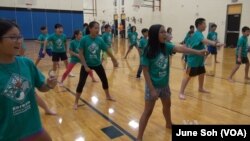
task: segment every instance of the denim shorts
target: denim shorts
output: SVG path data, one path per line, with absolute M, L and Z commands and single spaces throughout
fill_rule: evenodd
M 171 94 L 170 88 L 168 84 L 167 86 L 166 86 L 162 88 L 155 88 L 158 96 L 160 98 L 170 98 Z M 149 87 L 146 85 L 145 88 L 145 100 L 149 101 L 153 99 L 150 93 Z

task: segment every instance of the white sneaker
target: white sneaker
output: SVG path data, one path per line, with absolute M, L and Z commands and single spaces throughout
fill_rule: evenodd
M 76 75 L 75 76 L 72 72 L 71 74 L 70 72 L 69 77 L 75 77 Z

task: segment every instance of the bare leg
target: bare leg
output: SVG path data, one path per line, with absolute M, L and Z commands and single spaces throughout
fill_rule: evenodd
M 215 63 L 219 63 L 219 61 L 217 61 L 217 54 L 215 54 Z
M 230 82 L 234 82 L 234 80 L 232 78 L 235 73 L 236 73 L 240 66 L 240 64 L 236 64 L 236 65 L 233 69 L 228 79 Z
M 37 58 L 36 62 L 35 63 L 36 67 L 38 65 L 41 59 L 42 58 Z
M 128 54 L 129 54 L 132 49 L 133 48 L 129 47 L 125 56 L 124 59 L 127 59 Z
M 166 128 L 170 128 L 171 129 L 172 128 L 171 113 L 171 101 L 170 97 L 166 98 L 161 98 L 162 106 L 163 104 L 163 109 L 162 110 L 164 111 L 162 111 L 165 118 L 166 124 Z
M 53 62 L 53 71 L 56 72 L 58 64 L 60 63 L 56 62 Z
M 36 98 L 36 100 L 38 104 L 45 112 L 45 114 L 52 115 L 56 115 L 56 112 L 53 111 L 49 109 L 47 105 L 43 99 L 37 94 L 35 94 Z
M 155 100 L 153 101 L 145 101 L 145 104 L 144 111 L 140 119 L 139 126 L 139 133 L 138 131 L 137 141 L 141 141 L 146 127 L 149 119 L 153 111 L 153 109 L 155 105 Z
M 106 99 L 111 101 L 115 101 L 116 100 L 112 98 L 110 94 L 109 89 L 105 89 L 104 92 L 105 90 Z
M 74 109 L 77 110 L 78 106 L 78 102 L 80 98 L 81 95 L 82 94 L 77 92 L 75 96 L 75 100 Z
M 185 93 L 184 92 L 186 87 L 188 83 L 191 78 L 190 76 L 186 75 L 185 77 L 184 75 L 184 79 L 183 77 L 181 88 L 180 90 L 179 97 L 182 101 L 183 100 L 185 99 Z
M 199 83 L 199 92 L 206 93 L 210 93 L 204 89 L 204 83 L 205 73 L 203 73 L 204 74 L 200 74 L 198 77 Z
M 245 70 L 245 79 L 249 80 L 250 78 L 248 75 L 249 69 L 249 63 L 246 63 Z

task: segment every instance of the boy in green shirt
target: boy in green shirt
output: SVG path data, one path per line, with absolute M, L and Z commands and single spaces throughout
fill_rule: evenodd
M 67 39 L 65 34 L 63 34 L 63 26 L 60 24 L 55 24 L 55 33 L 51 34 L 45 41 L 44 46 L 48 45 L 48 42 L 51 42 L 52 44 L 52 56 L 53 66 L 53 70 L 52 74 L 54 74 L 56 72 L 57 68 L 58 65 L 60 60 L 64 62 L 66 69 L 67 69 L 68 62 L 68 58 L 66 53 L 67 51 L 67 46 L 66 41 Z M 43 50 L 43 54 L 45 54 L 46 50 L 45 50 L 46 48 L 44 47 Z
M 37 66 L 41 59 L 45 57 L 46 53 L 45 55 L 44 53 L 44 49 L 45 47 L 45 51 L 47 54 L 47 56 L 48 54 L 51 58 L 52 54 L 51 44 L 47 44 L 47 46 L 44 46 L 44 43 L 45 41 L 49 36 L 48 32 L 47 27 L 43 26 L 40 28 L 41 33 L 38 38 L 37 42 L 40 44 L 40 48 L 37 60 L 36 59 L 35 65 Z
M 209 40 L 217 42 L 218 40 L 218 38 L 217 40 L 218 36 L 217 32 L 215 32 L 217 28 L 217 25 L 216 24 L 212 24 L 211 27 L 211 31 L 208 33 L 207 38 Z M 219 63 L 217 60 L 217 47 L 211 46 L 213 45 L 208 45 L 208 49 L 209 53 L 210 53 L 215 56 L 215 63 Z
M 204 57 L 202 56 L 197 55 L 193 54 L 189 54 L 191 55 L 188 55 L 188 67 L 186 73 L 188 74 L 183 78 L 181 87 L 179 95 L 179 98 L 182 100 L 186 99 L 185 98 L 184 91 L 189 81 L 192 77 L 198 76 L 199 82 L 199 92 L 208 93 L 210 93 L 203 88 L 205 73 L 206 72 L 204 64 Z M 197 29 L 197 30 L 191 38 L 190 37 L 189 44 L 190 48 L 197 50 L 201 50 L 205 49 L 205 44 L 212 45 L 215 47 L 219 47 L 225 45 L 220 43 L 206 39 L 204 37 L 202 33 L 206 28 L 206 22 L 204 18 L 199 18 L 195 20 L 195 25 Z
M 234 82 L 234 80 L 232 78 L 235 73 L 236 73 L 239 68 L 241 64 L 245 64 L 246 65 L 245 68 L 245 78 L 246 80 L 250 80 L 249 75 L 248 77 L 249 65 L 249 60 L 247 55 L 248 51 L 248 37 L 250 34 L 250 28 L 246 26 L 242 28 L 242 35 L 239 39 L 237 44 L 236 55 L 236 65 L 233 69 L 228 79 L 230 82 Z

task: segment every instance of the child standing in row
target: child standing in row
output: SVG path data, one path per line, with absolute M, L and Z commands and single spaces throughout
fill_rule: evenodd
M 103 89 L 104 89 L 106 95 L 106 99 L 109 100 L 113 101 L 114 100 L 110 95 L 107 77 L 104 69 L 101 62 L 101 58 L 100 51 L 106 51 L 111 58 L 111 59 L 113 63 L 114 67 L 118 67 L 118 63 L 114 56 L 113 55 L 109 49 L 108 51 L 108 47 L 99 35 L 99 30 L 100 27 L 98 22 L 92 21 L 89 25 L 90 35 L 85 36 L 81 39 L 80 43 L 79 52 L 79 57 L 81 61 L 82 65 L 80 73 L 80 76 L 78 84 L 76 91 L 76 97 L 74 107 L 76 110 L 78 107 L 78 102 L 79 100 L 89 72 L 90 70 L 91 69 L 96 70 L 95 71 L 101 80 Z
M 40 48 L 37 60 L 36 59 L 35 65 L 37 66 L 41 59 L 45 57 L 44 51 L 45 49 L 45 53 L 47 53 L 47 55 L 51 57 L 52 55 L 52 50 L 51 45 L 49 42 L 46 47 L 45 45 L 44 47 L 44 43 L 45 41 L 49 36 L 48 32 L 47 27 L 43 26 L 40 28 L 41 33 L 38 38 L 37 42 L 40 44 Z
M 218 35 L 216 31 L 217 27 L 217 25 L 216 24 L 212 24 L 211 27 L 211 31 L 208 33 L 207 38 L 209 40 L 213 41 L 218 42 Z M 212 45 L 208 45 L 208 49 L 209 53 L 212 53 L 210 54 L 215 56 L 215 63 L 219 63 L 217 60 L 217 47 L 215 47 Z
M 165 118 L 166 124 L 166 128 L 171 128 L 172 124 L 171 117 L 171 111 L 170 109 L 171 105 L 171 101 L 170 96 L 171 94 L 169 86 L 169 75 L 170 71 L 169 62 L 170 55 L 174 52 L 188 53 L 193 54 L 201 55 L 205 55 L 206 50 L 196 50 L 180 46 L 176 46 L 170 43 L 166 43 L 167 33 L 163 25 L 152 25 L 149 30 L 148 35 L 149 35 L 147 47 L 145 49 L 142 57 L 142 61 L 143 71 L 146 83 L 145 90 L 145 106 L 144 111 L 140 119 L 139 126 L 139 132 L 137 137 L 137 141 L 142 141 L 143 134 L 146 127 L 149 119 L 152 113 L 157 99 L 160 98 L 163 106 L 163 114 Z
M 66 70 L 63 75 L 59 84 L 61 86 L 63 86 L 63 83 L 66 78 L 68 75 L 72 70 L 77 63 L 80 63 L 79 55 L 79 51 L 80 41 L 82 38 L 82 32 L 79 30 L 75 30 L 72 39 L 70 43 L 69 52 L 71 56 L 70 59 L 70 63 L 68 65 Z M 97 82 L 93 76 L 93 72 L 91 69 L 89 72 L 90 77 L 91 77 L 93 82 Z
M 139 52 L 138 50 L 140 58 L 140 63 L 137 73 L 136 78 L 140 78 L 141 76 L 142 70 L 142 66 L 141 64 L 142 60 L 142 56 L 143 52 L 146 47 L 148 43 L 148 29 L 144 28 L 144 30 L 143 28 L 141 32 L 143 36 L 141 39 L 140 39 L 138 48 Z
M 245 78 L 246 80 L 250 80 L 249 75 L 248 77 L 249 67 L 249 60 L 247 55 L 248 51 L 248 37 L 250 34 L 250 28 L 246 26 L 242 28 L 242 35 L 239 39 L 237 44 L 236 55 L 236 65 L 233 69 L 228 79 L 230 82 L 234 82 L 233 78 L 232 78 L 235 73 L 236 73 L 239 68 L 241 64 L 245 64 Z
M 55 24 L 55 33 L 51 34 L 45 41 L 43 50 L 43 54 L 47 53 L 46 52 L 46 46 L 48 46 L 48 43 L 51 42 L 53 46 L 52 52 L 53 70 L 52 75 L 54 75 L 56 71 L 60 60 L 64 62 L 66 70 L 67 68 L 68 62 L 68 58 L 66 53 L 67 51 L 66 36 L 67 35 L 63 34 L 63 26 L 60 24 Z
M 133 47 L 137 47 L 135 48 L 138 49 L 138 42 L 137 44 L 138 33 L 136 31 L 136 27 L 134 26 L 131 27 L 131 32 L 128 33 L 129 45 L 129 47 L 125 56 L 124 59 L 127 59 L 127 57 L 130 52 L 133 48 Z
M 204 63 L 205 57 L 197 55 L 191 54 L 189 55 L 188 56 L 188 67 L 186 72 L 187 74 L 182 81 L 181 90 L 180 88 L 179 98 L 182 100 L 186 99 L 185 98 L 184 91 L 189 81 L 192 77 L 198 76 L 199 82 L 199 92 L 206 93 L 210 93 L 204 89 L 204 79 L 206 70 L 205 69 Z M 212 45 L 214 46 L 212 47 L 220 47 L 224 45 L 224 44 L 206 39 L 204 37 L 202 33 L 206 28 L 206 22 L 204 18 L 199 18 L 195 21 L 195 25 L 197 29 L 197 30 L 191 38 L 190 37 L 189 47 L 196 50 L 201 50 L 205 49 L 205 44 Z
M 23 38 L 20 34 L 20 31 L 18 26 L 10 21 L 0 20 L 0 79 L 4 81 L 0 81 L 0 122 L 1 120 L 0 129 L 0 141 L 26 141 L 30 140 L 35 141 L 50 141 L 52 140 L 48 133 L 42 126 L 42 125 L 38 108 L 35 95 L 35 88 L 42 92 L 46 92 L 55 87 L 57 83 L 56 78 L 48 78 L 46 81 L 44 76 L 36 67 L 32 61 L 27 58 L 23 57 L 17 57 L 20 50 Z

